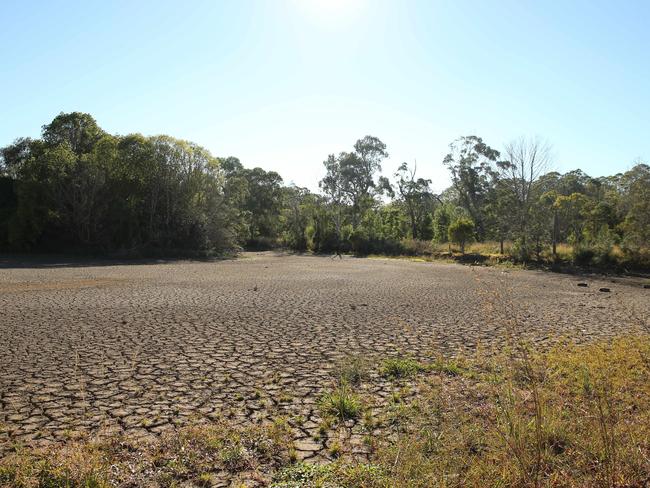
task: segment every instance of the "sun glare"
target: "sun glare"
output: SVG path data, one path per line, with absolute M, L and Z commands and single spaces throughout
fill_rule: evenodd
M 365 3 L 365 0 L 294 0 L 295 3 L 310 14 L 320 18 L 329 17 L 348 17 L 353 16 L 359 12 Z

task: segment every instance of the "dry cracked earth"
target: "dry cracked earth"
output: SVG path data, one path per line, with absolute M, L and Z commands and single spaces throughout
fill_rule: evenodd
M 144 439 L 189 422 L 206 421 L 225 415 L 238 423 L 261 422 L 279 413 L 302 419 L 293 425 L 299 458 L 315 458 L 324 452 L 325 444 L 314 440 L 319 420 L 317 401 L 323 391 L 331 386 L 334 367 L 345 356 L 356 355 L 378 359 L 402 354 L 424 359 L 434 354 L 452 355 L 480 344 L 496 347 L 513 327 L 533 341 L 543 343 L 562 335 L 581 341 L 624 333 L 635 325 L 635 317 L 650 315 L 650 290 L 620 283 L 533 271 L 382 259 L 358 259 L 247 253 L 241 259 L 212 262 L 172 262 L 143 264 L 30 262 L 0 260 L 0 451 L 15 443 L 44 444 L 67 439 L 71 432 L 123 431 Z M 376 399 L 387 397 L 391 388 L 379 379 L 372 386 Z M 577 287 L 578 281 L 587 281 L 588 287 Z

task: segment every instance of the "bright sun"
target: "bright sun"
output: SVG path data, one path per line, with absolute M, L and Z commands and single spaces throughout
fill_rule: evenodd
M 365 0 L 294 0 L 296 4 L 297 4 L 315 16 L 338 17 L 344 16 L 347 17 L 355 15 L 361 8 L 365 2 Z
M 316 8 L 320 10 L 340 10 L 344 8 L 348 5 L 356 2 L 348 0 L 301 0 L 307 4 L 311 4 L 312 8 Z

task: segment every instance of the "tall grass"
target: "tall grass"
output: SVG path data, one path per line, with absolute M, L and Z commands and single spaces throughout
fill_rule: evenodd
M 397 438 L 381 442 L 368 462 L 340 461 L 324 468 L 313 468 L 307 475 L 301 465 L 286 469 L 276 476 L 276 486 L 338 486 L 372 488 L 405 487 L 409 488 L 506 486 L 511 487 L 563 486 L 568 487 L 643 487 L 650 482 L 650 340 L 646 334 L 585 345 L 563 343 L 546 352 L 541 352 L 529 347 L 509 350 L 488 359 L 479 357 L 468 360 L 466 374 L 451 377 L 440 373 L 425 377 L 416 401 L 403 407 L 407 425 L 395 431 Z M 284 483 L 299 472 L 302 484 L 294 485 Z
M 580 266 L 591 266 L 603 268 L 650 269 L 650 249 L 641 249 L 631 254 L 618 245 L 613 245 L 607 248 L 586 245 L 574 246 L 567 243 L 558 243 L 556 247 L 556 256 L 553 255 L 550 246 L 545 245 L 539 254 L 532 253 L 525 262 L 546 265 L 558 264 Z M 465 255 L 487 263 L 518 262 L 523 259 L 516 251 L 516 246 L 510 241 L 504 241 L 502 253 L 499 241 L 469 242 L 465 247 Z M 460 248 L 454 244 L 423 241 L 403 240 L 401 244 L 401 255 L 405 256 L 429 258 L 450 258 L 459 259 L 463 258 Z

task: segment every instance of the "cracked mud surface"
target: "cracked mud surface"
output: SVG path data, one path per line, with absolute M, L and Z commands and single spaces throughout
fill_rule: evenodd
M 9 260 L 0 269 L 0 451 L 14 441 L 36 444 L 65 440 L 72 432 L 124 431 L 135 436 L 147 438 L 186 423 L 225 416 L 241 423 L 266 421 L 279 413 L 295 417 L 295 445 L 300 458 L 317 457 L 326 447 L 327 440 L 314 441 L 319 421 L 317 402 L 324 389 L 331 387 L 333 368 L 342 357 L 359 354 L 380 359 L 393 355 L 430 356 L 434 351 L 449 354 L 481 344 L 496 345 L 504 338 L 506 320 L 516 317 L 521 331 L 537 343 L 562 334 L 580 341 L 624 333 L 635 324 L 631 314 L 650 316 L 650 290 L 590 279 L 588 287 L 576 287 L 581 278 L 540 272 L 379 259 L 280 256 L 270 253 L 251 253 L 233 261 L 119 265 L 113 264 L 52 266 L 45 264 L 13 266 Z M 387 398 L 392 386 L 377 377 L 370 388 L 375 398 Z M 611 288 L 609 294 L 597 291 L 604 286 Z

